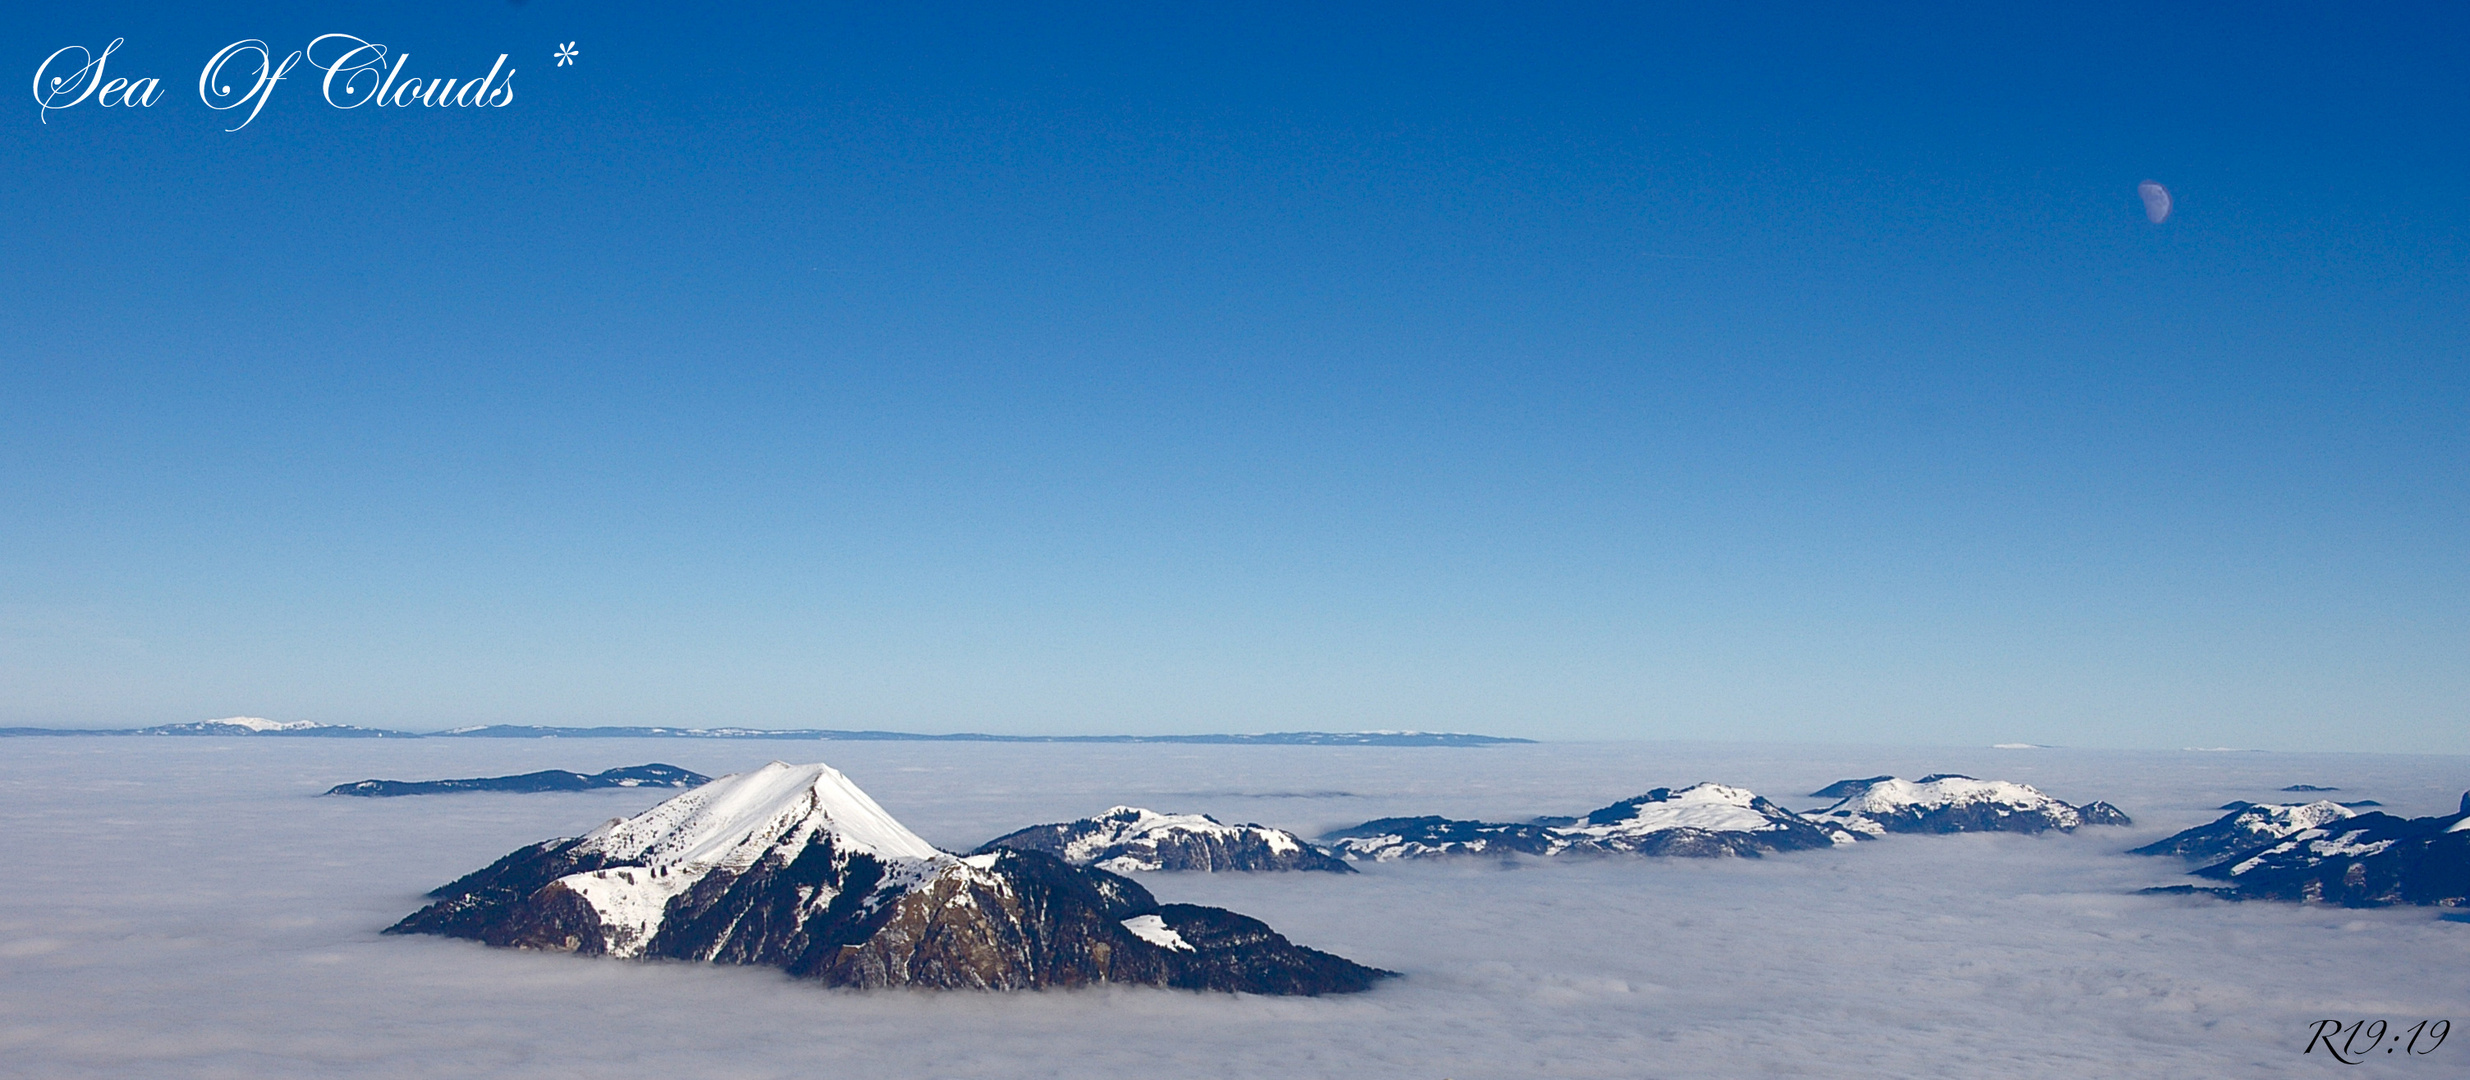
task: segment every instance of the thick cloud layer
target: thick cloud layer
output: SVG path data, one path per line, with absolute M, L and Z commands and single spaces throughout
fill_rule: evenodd
M 2117 853 L 2294 782 L 2328 784 L 2410 815 L 2451 811 L 2470 777 L 2464 758 L 1616 745 L 1440 750 L 628 742 L 370 742 L 84 738 L 8 740 L 0 761 L 0 1061 L 42 1077 L 536 1076 L 553 1067 L 609 1076 L 1721 1077 L 2318 1075 L 2325 1063 L 2299 1055 L 2314 1019 L 2470 1015 L 2470 928 L 2421 910 L 2350 911 L 2134 896 L 2137 886 L 2179 881 L 2177 863 Z M 642 808 L 666 793 L 630 791 L 367 800 L 311 797 L 335 783 L 365 776 L 455 776 L 666 761 L 715 775 L 780 756 L 831 761 L 932 842 L 962 849 L 1014 828 L 1128 803 L 1316 831 L 1401 812 L 1489 818 L 1582 811 L 1653 787 L 1722 779 L 1806 808 L 1797 795 L 1839 777 L 1955 771 L 2029 781 L 2066 800 L 2111 799 L 2140 824 L 2063 836 L 1917 836 L 1761 860 L 1375 865 L 1358 875 L 1147 875 L 1160 899 L 1225 905 L 1263 918 L 1296 940 L 1408 975 L 1367 995 L 1304 1001 L 1129 990 L 1013 995 L 832 992 L 763 971 L 592 960 L 375 935 L 434 886 L 524 844 Z M 2468 1044 L 2384 1071 L 2452 1076 Z

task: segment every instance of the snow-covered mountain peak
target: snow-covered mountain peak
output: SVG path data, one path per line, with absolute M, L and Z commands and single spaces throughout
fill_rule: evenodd
M 2275 804 L 2246 804 L 2208 824 L 2197 826 L 2137 849 L 2130 853 L 2150 855 L 2175 855 L 2197 861 L 2209 861 L 2256 848 L 2357 816 L 2357 812 L 2334 801 L 2321 800 L 2309 803 Z
M 1288 833 L 1255 825 L 1228 825 L 1209 815 L 1163 813 L 1143 808 L 1117 805 L 1099 816 L 1098 820 L 1116 826 L 1117 841 L 1140 835 L 1162 832 L 1179 832 L 1228 837 L 1233 837 L 1258 833 L 1272 851 L 1293 851 L 1299 846 Z
M 2269 822 L 2272 830 L 2282 835 L 2320 827 L 2335 821 L 2356 816 L 2355 811 L 2329 799 L 2300 804 L 2257 804 L 2240 811 L 2237 817 L 2262 823 Z
M 1680 804 L 1720 804 L 1747 807 L 1764 799 L 1750 790 L 1712 782 L 1702 782 L 1679 789 L 1656 789 L 1648 793 L 1644 800 Z
M 1770 830 L 1790 827 L 1798 821 L 1796 816 L 1749 790 L 1706 781 L 1680 789 L 1658 788 L 1640 796 L 1591 812 L 1582 822 L 1561 830 L 1575 836 L 1627 835 L 1681 828 L 1699 829 L 1713 832 Z
M 1838 806 L 1859 813 L 1889 812 L 1912 807 L 1939 807 L 1971 803 L 1996 803 L 2014 807 L 2036 809 L 2065 804 L 2029 785 L 2008 781 L 1985 781 L 1954 774 L 1937 774 L 1918 781 L 1891 778 L 1870 785 Z
M 831 833 L 836 850 L 869 853 L 885 859 L 935 859 L 945 854 L 901 824 L 844 775 L 822 763 L 795 765 L 777 760 L 755 770 L 721 777 L 630 818 L 613 821 L 585 837 L 586 848 L 616 860 L 658 867 L 689 865 L 748 866 L 765 851 L 785 841 L 806 841 L 818 834 Z
M 2029 785 L 2010 781 L 1982 780 L 1959 774 L 1932 774 L 1914 782 L 1890 776 L 1842 782 L 1823 790 L 1848 792 L 1835 805 L 1804 817 L 1873 837 L 1886 832 L 2039 831 L 2071 831 L 2083 825 L 2127 825 L 2131 820 L 2117 808 L 2098 801 L 2077 806 L 2051 796 Z
M 1350 868 L 1286 831 L 1256 824 L 1229 825 L 1205 814 L 1172 814 L 1119 804 L 1093 817 L 1030 827 L 990 841 L 981 851 L 1003 848 L 1046 852 L 1073 866 L 1094 866 L 1117 874 L 1170 870 L 1317 870 L 1347 872 Z

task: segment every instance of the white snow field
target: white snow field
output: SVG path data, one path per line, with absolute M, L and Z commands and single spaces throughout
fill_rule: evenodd
M 0 739 L 0 1075 L 39 1077 L 1349 1077 L 2170 1077 L 2461 1076 L 2470 1073 L 2470 1034 L 2423 1058 L 2396 1055 L 2353 1068 L 2301 1054 L 2318 1019 L 2470 1020 L 2470 926 L 2422 909 L 2347 910 L 2133 895 L 2136 887 L 2183 882 L 2179 863 L 2119 852 L 2212 817 L 2226 800 L 2289 801 L 2280 786 L 2316 783 L 2408 816 L 2451 812 L 2470 783 L 2470 757 L 1565 743 L 1478 749 L 563 740 L 348 740 L 218 737 Z M 2111 800 L 2139 823 L 2062 835 L 1905 836 L 1761 859 L 1600 859 L 1501 866 L 1482 860 L 1360 864 L 1361 873 L 1140 874 L 1161 900 L 1218 904 L 1260 918 L 1297 941 L 1406 975 L 1364 995 L 1289 1000 L 1124 988 L 1016 994 L 831 991 L 771 971 L 520 952 L 377 931 L 421 905 L 421 893 L 538 839 L 582 833 L 675 793 L 647 790 L 363 799 L 313 796 L 359 778 L 424 779 L 667 762 L 719 776 L 779 759 L 830 763 L 902 826 L 945 850 L 1123 804 L 1320 832 L 1374 817 L 1424 813 L 1491 820 L 1578 813 L 1656 788 L 1719 780 L 1804 811 L 1826 804 L 1801 795 L 1838 778 L 1952 772 L 2027 783 L 2067 801 Z

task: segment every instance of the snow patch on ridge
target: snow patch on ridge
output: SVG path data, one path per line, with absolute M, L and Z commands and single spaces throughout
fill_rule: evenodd
M 702 873 L 647 867 L 630 867 L 575 874 L 559 879 L 557 884 L 567 888 L 592 906 L 599 918 L 607 952 L 620 958 L 640 957 L 664 918 L 668 902 L 702 879 Z
M 1196 951 L 1176 931 L 1166 925 L 1162 917 L 1156 914 L 1147 914 L 1123 920 L 1121 924 L 1137 937 L 1152 944 L 1171 950 Z

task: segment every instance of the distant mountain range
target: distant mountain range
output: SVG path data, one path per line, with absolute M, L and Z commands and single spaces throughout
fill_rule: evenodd
M 299 721 L 277 722 L 248 716 L 124 729 L 0 727 L 0 736 L 208 736 L 368 738 L 670 738 L 760 740 L 988 742 L 1013 743 L 1147 743 L 1224 745 L 1483 746 L 1531 743 L 1535 740 L 1462 733 L 1391 731 L 1168 735 L 1008 735 L 977 733 L 932 734 L 868 730 L 648 727 L 567 727 L 524 725 L 492 725 L 456 728 L 427 733 Z

